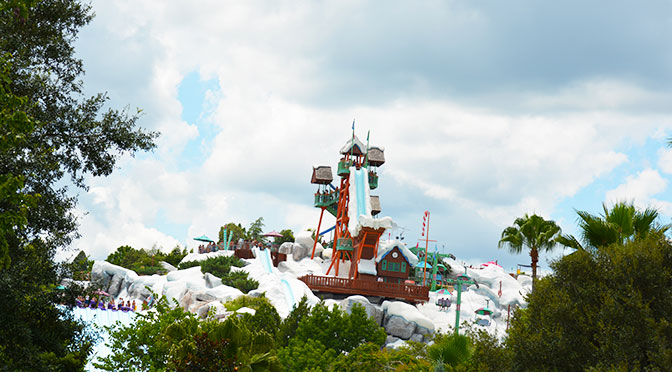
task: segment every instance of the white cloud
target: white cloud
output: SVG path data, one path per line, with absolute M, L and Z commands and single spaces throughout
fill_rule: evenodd
M 658 151 L 659 160 L 657 164 L 661 171 L 667 174 L 672 174 L 672 149 L 662 149 Z
M 190 243 L 190 237 L 202 234 L 215 235 L 222 224 L 233 220 L 246 225 L 263 215 L 268 229 L 316 227 L 319 210 L 311 207 L 313 187 L 308 183 L 312 164 L 336 165 L 338 148 L 350 137 L 350 121 L 357 119 L 357 134 L 363 139 L 370 128 L 372 144 L 385 146 L 387 162 L 381 170 L 381 195 L 394 186 L 395 193 L 383 200 L 383 209 L 399 211 L 394 217 L 411 226 L 413 215 L 426 209 L 441 209 L 447 213 L 470 215 L 468 222 L 452 216 L 450 222 L 463 225 L 437 229 L 437 239 L 452 242 L 461 231 L 476 229 L 469 224 L 484 224 L 478 230 L 497 231 L 524 213 L 554 214 L 559 201 L 571 197 L 629 160 L 622 144 L 632 142 L 636 145 L 670 127 L 672 113 L 634 109 L 660 106 L 670 94 L 650 91 L 645 87 L 613 78 L 578 78 L 551 91 L 506 91 L 508 101 L 517 101 L 528 110 L 523 115 L 505 110 L 461 103 L 457 94 L 417 94 L 401 85 L 391 99 L 371 99 L 353 104 L 351 100 L 334 97 L 334 102 L 323 101 L 337 81 L 346 96 L 364 89 L 384 89 L 385 81 L 372 88 L 353 83 L 352 77 L 364 74 L 357 55 L 349 56 L 352 65 L 340 66 L 339 72 L 324 70 L 341 40 L 335 36 L 359 3 L 300 3 L 283 6 L 253 2 L 170 5 L 162 1 L 148 2 L 115 1 L 94 3 L 97 16 L 88 35 L 86 28 L 82 35 L 88 84 L 111 92 L 113 102 L 132 103 L 146 110 L 140 124 L 163 132 L 156 153 L 120 162 L 121 170 L 107 178 L 92 180 L 91 195 L 82 195 L 83 203 L 92 212 L 82 220 L 80 246 L 103 257 L 121 243 L 149 247 L 155 241 L 169 249 L 177 242 Z M 203 79 L 214 79 L 221 89 L 208 91 L 206 121 L 214 126 L 214 137 L 205 139 L 200 127 L 181 118 L 182 105 L 177 96 L 182 78 L 197 70 Z M 608 197 L 630 196 L 648 200 L 665 189 L 666 183 L 655 170 L 645 170 L 609 193 Z M 196 140 L 206 146 L 205 156 L 186 168 L 179 165 L 185 147 Z M 457 25 L 488 22 L 480 12 L 462 8 Z M 370 49 L 392 43 L 382 31 L 360 36 L 371 39 Z M 464 249 L 481 249 L 483 244 L 496 245 L 497 236 L 481 236 Z M 672 152 L 664 152 L 658 166 L 672 174 Z M 158 215 L 184 232 L 159 227 Z M 434 82 L 409 73 L 419 87 Z M 404 56 L 388 55 L 386 61 L 392 63 Z M 101 56 L 114 55 L 115 66 Z
M 614 189 L 606 192 L 606 200 L 611 203 L 622 201 L 633 201 L 638 205 L 644 205 L 649 204 L 653 201 L 652 197 L 664 191 L 667 187 L 667 180 L 662 177 L 657 170 L 651 169 L 646 169 L 633 176 L 628 176 L 625 182 Z

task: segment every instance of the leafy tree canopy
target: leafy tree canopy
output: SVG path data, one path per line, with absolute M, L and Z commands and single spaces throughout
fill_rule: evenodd
M 536 274 L 538 261 L 540 252 L 552 250 L 557 244 L 555 240 L 557 236 L 562 232 L 560 228 L 553 220 L 546 220 L 542 217 L 534 214 L 532 216 L 526 215 L 515 220 L 513 226 L 508 227 L 502 232 L 499 244 L 499 248 L 508 247 L 511 252 L 517 254 L 522 252 L 523 248 L 528 248 L 531 261 L 533 281 L 536 281 Z
M 661 232 L 649 234 L 643 238 L 610 245 L 595 251 L 579 250 L 553 263 L 553 274 L 539 281 L 535 291 L 529 296 L 527 309 L 517 311 L 512 323 L 506 343 L 512 354 L 513 370 L 546 371 L 568 370 L 615 371 L 650 371 L 667 370 L 672 363 L 672 288 L 672 246 Z
M 76 187 L 86 188 L 85 175 L 101 176 L 111 174 L 119 156 L 153 148 L 157 134 L 137 128 L 138 115 L 113 109 L 102 110 L 107 98 L 103 93 L 85 98 L 80 77 L 83 72 L 82 61 L 76 58 L 73 44 L 81 27 L 89 23 L 93 16 L 90 6 L 74 0 L 46 0 L 40 1 L 0 0 L 0 123 L 0 289 L 0 369 L 20 371 L 82 370 L 90 348 L 83 336 L 81 324 L 73 321 L 67 310 L 56 307 L 62 296 L 54 290 L 65 272 L 54 261 L 55 250 L 65 248 L 77 235 L 77 222 L 73 212 L 77 199 L 70 193 L 65 181 L 69 178 Z
M 283 236 L 281 237 L 276 237 L 274 243 L 280 245 L 286 242 L 294 242 L 295 238 L 291 229 L 285 229 L 279 232 Z
M 149 250 L 143 249 L 136 249 L 126 245 L 119 247 L 106 258 L 106 261 L 119 266 L 132 270 L 141 275 L 150 275 L 160 273 L 165 273 L 165 269 L 161 266 L 160 262 L 164 261 L 176 267 L 180 262 L 188 253 L 186 248 L 174 247 L 170 253 L 163 253 L 156 246 Z
M 263 221 L 263 217 L 260 217 L 253 222 L 252 222 L 249 228 L 248 227 L 246 238 L 249 240 L 255 240 L 261 242 L 265 242 L 265 237 L 263 237 L 263 229 L 264 225 Z
M 595 250 L 616 243 L 622 244 L 635 239 L 645 237 L 650 233 L 665 233 L 672 225 L 663 225 L 658 222 L 659 213 L 656 209 L 648 208 L 642 211 L 637 209 L 632 203 L 620 202 L 609 208 L 603 202 L 603 215 L 594 215 L 585 211 L 577 211 L 579 227 L 581 231 L 582 244 L 573 235 L 562 235 L 556 239 L 558 243 L 571 248 Z

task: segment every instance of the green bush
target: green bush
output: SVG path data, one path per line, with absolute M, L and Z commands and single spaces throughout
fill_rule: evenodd
M 165 274 L 166 270 L 159 264 L 162 260 L 174 266 L 178 264 L 187 254 L 186 248 L 182 249 L 177 245 L 169 254 L 161 252 L 158 248 L 146 249 L 138 249 L 128 246 L 120 246 L 106 258 L 106 261 L 119 266 L 132 270 L 141 275 Z
M 650 234 L 648 237 L 600 248 L 592 252 L 579 250 L 552 263 L 554 273 L 539 281 L 529 296 L 527 309 L 516 311 L 506 343 L 513 355 L 512 370 L 552 371 L 557 370 L 613 370 L 646 371 L 668 370 L 672 362 L 672 321 L 672 246 L 663 234 Z
M 288 346 L 283 348 L 278 351 L 278 358 L 286 371 L 327 371 L 331 362 L 334 360 L 337 355 L 336 351 L 332 349 L 327 349 L 320 341 L 311 339 L 304 340 L 300 339 L 293 339 L 289 341 Z
M 347 354 L 341 354 L 330 364 L 329 371 L 336 372 L 371 372 L 386 371 L 409 372 L 431 371 L 431 364 L 427 357 L 424 344 L 419 343 L 409 342 L 409 345 L 396 349 L 381 349 L 378 345 L 371 343 L 366 343 L 359 346 Z
M 240 296 L 234 299 L 223 304 L 225 308 L 229 311 L 236 311 L 242 307 L 246 307 L 251 308 L 257 310 L 261 307 L 266 304 L 270 305 L 270 301 L 264 297 L 255 297 L 244 295 L 246 296 Z
M 163 296 L 157 303 L 156 310 L 145 314 L 138 314 L 136 322 L 127 326 L 117 325 L 110 328 L 110 337 L 108 343 L 112 353 L 93 365 L 97 368 L 108 371 L 132 370 L 147 371 L 218 371 L 251 370 L 280 371 L 280 366 L 274 351 L 275 344 L 273 337 L 266 332 L 252 329 L 244 320 L 237 317 L 229 317 L 223 322 L 214 319 L 199 321 L 194 314 L 184 311 L 180 306 L 170 307 Z

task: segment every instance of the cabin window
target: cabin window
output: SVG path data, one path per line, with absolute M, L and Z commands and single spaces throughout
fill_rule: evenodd
M 406 264 L 407 263 L 403 262 L 401 264 L 401 272 L 406 272 Z
M 390 262 L 388 265 L 388 271 L 393 272 L 399 272 L 400 268 L 400 263 L 396 262 Z
M 381 266 L 382 270 L 387 270 L 387 262 L 386 260 L 382 260 L 382 262 Z

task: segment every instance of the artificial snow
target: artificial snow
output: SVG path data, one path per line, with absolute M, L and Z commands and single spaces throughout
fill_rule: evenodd
M 525 297 L 531 289 L 531 277 L 519 274 L 516 279 L 498 265 L 490 264 L 466 268 L 455 260 L 445 259 L 441 261 L 450 268 L 453 275 L 466 274 L 479 284 L 468 285 L 462 293 L 460 321 L 488 332 L 501 338 L 505 336 L 508 316 L 517 307 L 526 307 Z M 206 276 L 200 271 L 200 267 L 172 271 L 165 275 L 139 276 L 132 271 L 104 262 L 98 261 L 92 270 L 108 279 L 118 276 L 123 279 L 124 286 L 118 296 L 134 300 L 145 286 L 162 295 L 201 315 L 213 308 L 220 318 L 229 314 L 220 308 L 222 302 L 230 301 L 244 294 L 237 289 L 223 285 L 215 280 L 206 281 Z M 331 249 L 324 249 L 323 257 L 294 259 L 292 254 L 288 255 L 286 261 L 280 262 L 277 268 L 273 267 L 269 250 L 254 249 L 255 258 L 243 260 L 248 264 L 242 268 L 232 267 L 231 271 L 244 271 L 253 279 L 259 282 L 259 288 L 249 292 L 251 296 L 266 296 L 282 318 L 286 318 L 303 296 L 307 296 L 309 307 L 321 302 L 305 284 L 296 278 L 306 275 L 324 275 L 329 267 Z M 416 333 L 420 330 L 452 332 L 455 320 L 457 293 L 444 288 L 439 291 L 429 293 L 429 302 L 413 305 L 400 301 L 385 301 L 381 308 L 371 304 L 375 314 L 387 312 L 384 319 L 416 325 Z M 358 267 L 360 273 L 376 275 L 376 264 L 396 246 L 412 265 L 416 265 L 419 259 L 400 240 L 380 241 L 376 259 L 360 260 Z M 313 241 L 309 232 L 300 232 L 291 247 L 311 245 Z M 350 262 L 340 262 L 339 277 L 348 277 Z M 486 306 L 494 312 L 491 316 L 476 315 L 475 311 Z M 328 299 L 323 303 L 330 308 L 344 305 L 343 301 Z M 438 299 L 450 299 L 451 307 L 441 309 L 438 305 Z M 406 343 L 402 340 L 389 343 L 387 347 L 397 347 Z M 368 223 L 372 218 L 360 215 L 360 222 Z M 351 300 L 362 296 L 350 296 Z M 334 266 L 329 274 L 336 272 Z M 197 255 L 204 257 L 209 254 Z
M 358 272 L 361 274 L 377 275 L 376 262 L 374 259 L 360 259 L 358 266 Z
M 398 316 L 409 322 L 412 322 L 419 326 L 431 331 L 435 330 L 435 325 L 428 317 L 424 315 L 414 306 L 405 302 L 397 301 L 384 301 L 381 307 L 391 316 Z
M 219 251 L 203 253 L 190 253 L 185 256 L 180 262 L 180 264 L 183 263 L 195 261 L 201 261 L 205 260 L 209 258 L 214 258 L 222 256 L 232 256 L 235 252 L 232 250 L 219 250 Z
M 385 217 L 375 218 L 369 215 L 360 215 L 358 223 L 355 225 L 354 229 L 351 229 L 351 233 L 355 234 L 352 236 L 357 236 L 363 227 L 367 227 L 375 230 L 383 228 L 384 229 L 391 229 L 396 228 L 397 225 L 394 222 L 391 217 Z
M 251 315 L 255 315 L 256 311 L 256 310 L 253 309 L 248 307 L 242 307 L 235 311 L 235 313 L 241 314 L 246 313 Z
M 352 137 L 354 138 L 349 139 L 343 146 L 339 151 L 342 154 L 349 154 L 351 151 L 351 147 L 354 145 L 358 147 L 361 151 L 362 152 L 366 152 L 367 150 L 366 146 L 355 136 Z

